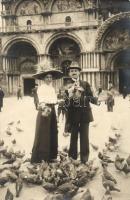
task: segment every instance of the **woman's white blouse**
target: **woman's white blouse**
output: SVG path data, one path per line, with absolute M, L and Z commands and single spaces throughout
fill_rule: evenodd
M 40 85 L 37 91 L 38 97 L 39 99 L 39 103 L 55 104 L 57 103 L 57 97 L 54 87 L 52 85 L 48 85 L 44 83 L 43 85 L 42 83 L 41 87 Z

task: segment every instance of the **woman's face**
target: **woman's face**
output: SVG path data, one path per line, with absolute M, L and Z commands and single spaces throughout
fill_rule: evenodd
M 44 79 L 44 80 L 46 84 L 50 84 L 51 83 L 53 79 L 52 74 L 47 74 Z

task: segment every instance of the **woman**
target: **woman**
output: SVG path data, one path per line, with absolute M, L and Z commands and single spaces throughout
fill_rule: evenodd
M 55 107 L 54 107 L 57 102 L 57 96 L 53 87 L 52 84 L 53 79 L 61 78 L 62 74 L 60 71 L 51 69 L 49 70 L 45 70 L 33 76 L 36 78 L 41 79 L 45 82 L 38 88 L 37 92 L 39 101 L 38 115 L 37 116 L 36 125 L 35 138 L 33 147 L 32 152 L 31 163 L 38 163 L 42 161 L 43 160 L 48 162 L 52 162 L 53 161 L 57 158 L 58 148 L 58 136 L 57 123 L 56 118 Z
M 107 98 L 106 102 L 107 106 L 107 111 L 109 112 L 113 112 L 114 100 L 114 98 L 112 92 L 108 91 L 107 94 Z

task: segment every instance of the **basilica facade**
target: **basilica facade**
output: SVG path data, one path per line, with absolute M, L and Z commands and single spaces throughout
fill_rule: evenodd
M 38 63 L 51 63 L 52 67 L 59 69 L 64 73 L 65 78 L 67 75 L 67 69 L 72 61 L 77 61 L 80 65 L 82 69 L 81 75 L 81 79 L 89 82 L 93 88 L 97 89 L 101 85 L 103 89 L 107 89 L 110 80 L 119 92 L 122 92 L 124 86 L 127 86 L 128 93 L 130 90 L 130 4 L 129 0 L 76 0 L 2 0 L 1 5 L 0 49 L 0 84 L 6 92 L 6 94 L 15 95 L 19 84 L 22 88 L 24 95 L 29 95 L 36 82 L 36 80 L 31 76 L 38 71 Z M 57 88 L 64 84 L 64 78 L 62 80 L 55 82 Z

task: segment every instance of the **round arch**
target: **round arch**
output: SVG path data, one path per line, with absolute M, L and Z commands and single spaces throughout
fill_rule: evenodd
M 26 42 L 30 44 L 31 46 L 32 44 L 33 49 L 34 47 L 37 53 L 37 55 L 40 54 L 40 49 L 38 48 L 38 44 L 37 46 L 35 41 L 34 43 L 34 40 L 22 37 L 18 37 L 20 38 L 14 38 L 7 41 L 4 45 L 2 49 L 2 54 L 7 54 L 8 50 L 12 47 L 11 46 L 19 42 Z
M 128 49 L 130 53 L 130 46 L 125 47 L 127 48 L 121 49 L 117 51 L 113 54 L 111 55 L 106 65 L 106 69 L 110 70 L 114 70 L 115 68 L 115 63 L 118 58 L 121 54 L 122 53 L 127 51 Z
M 20 0 L 17 2 L 16 3 L 13 8 L 13 13 L 16 14 L 18 8 L 20 4 L 21 4 L 25 1 L 22 0 Z M 35 0 L 36 3 L 39 4 L 39 5 L 42 11 L 43 7 L 44 9 L 43 5 L 40 0 Z
M 58 33 L 60 34 L 55 34 L 53 35 L 46 41 L 45 46 L 45 53 L 48 54 L 49 52 L 49 50 L 52 44 L 58 39 L 63 38 L 67 38 L 71 39 L 75 42 L 76 42 L 79 47 L 81 52 L 85 52 L 85 48 L 80 38 L 76 35 L 74 35 L 70 33 L 69 34 L 67 33 Z
M 49 10 L 52 11 L 53 4 L 54 4 L 56 0 L 51 0 L 51 1 L 49 5 Z M 84 8 L 86 4 L 86 0 L 82 0 L 84 6 Z
M 95 45 L 95 49 L 98 50 L 102 50 L 102 44 L 104 36 L 109 28 L 115 23 L 120 21 L 124 19 L 130 19 L 130 12 L 123 12 L 125 13 L 120 13 L 113 16 L 108 19 L 102 24 L 97 33 L 97 35 Z

